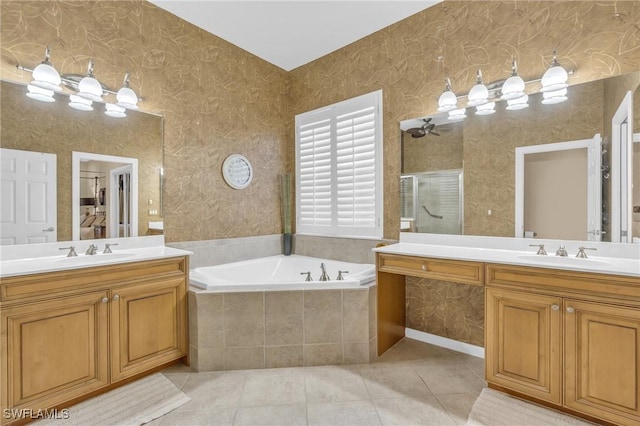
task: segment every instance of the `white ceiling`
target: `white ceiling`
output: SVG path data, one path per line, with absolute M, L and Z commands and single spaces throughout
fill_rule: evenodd
M 191 23 L 287 71 L 299 67 L 442 1 L 438 0 L 424 0 L 370 1 L 364 0 L 330 1 L 297 0 L 281 1 L 259 0 L 149 0 L 154 4 Z

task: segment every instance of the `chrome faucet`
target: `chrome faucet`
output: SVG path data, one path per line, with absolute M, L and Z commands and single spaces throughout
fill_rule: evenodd
M 568 255 L 568 253 L 564 245 L 560 245 L 559 249 L 556 252 L 556 256 L 567 257 Z
M 105 254 L 112 253 L 111 246 L 115 246 L 119 244 L 117 243 L 106 243 L 105 246 L 105 250 L 104 248 L 103 254 Z
M 94 244 L 91 244 L 87 250 L 85 254 L 88 255 L 96 255 L 98 247 Z
M 339 270 L 338 272 L 338 276 L 337 276 L 336 280 L 344 280 L 343 274 L 349 273 L 349 271 L 343 271 Z
M 306 275 L 305 281 L 313 281 L 312 277 L 311 276 L 311 272 L 309 271 L 307 272 L 303 272 L 299 273 L 302 275 Z
M 69 252 L 67 255 L 67 257 L 76 257 L 77 255 L 74 245 L 69 247 L 59 248 L 59 250 L 69 250 Z
M 545 245 L 543 244 L 531 244 L 528 246 L 535 247 L 533 246 L 539 247 L 539 248 L 536 254 L 539 255 L 547 255 L 547 253 L 545 249 Z
M 585 250 L 598 250 L 595 248 L 590 248 L 582 246 L 580 246 L 576 255 L 577 258 L 588 258 L 587 254 L 586 254 Z
M 319 281 L 330 281 L 330 278 L 326 272 L 325 265 L 324 263 L 321 263 L 321 267 L 322 273 L 319 279 Z

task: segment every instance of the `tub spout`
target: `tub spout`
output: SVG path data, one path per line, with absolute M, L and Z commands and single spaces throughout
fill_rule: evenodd
M 322 273 L 319 279 L 319 281 L 330 281 L 330 278 L 326 272 L 325 265 L 324 263 L 321 263 L 321 269 Z

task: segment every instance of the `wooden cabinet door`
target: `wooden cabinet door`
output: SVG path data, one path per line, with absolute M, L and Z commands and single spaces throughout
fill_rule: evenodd
M 640 424 L 640 310 L 568 299 L 565 302 L 565 405 L 570 408 L 620 424 Z
M 2 408 L 21 408 L 42 409 L 51 407 L 107 385 L 108 377 L 107 345 L 108 341 L 108 293 L 104 291 L 84 294 L 2 309 L 1 317 L 2 323 Z
M 111 382 L 118 381 L 167 362 L 186 356 L 186 279 L 182 277 L 157 280 L 151 283 L 137 285 L 111 291 Z
M 486 377 L 489 382 L 557 404 L 562 404 L 561 393 L 561 337 L 562 333 L 561 312 L 562 298 L 499 289 L 487 288 L 486 293 Z

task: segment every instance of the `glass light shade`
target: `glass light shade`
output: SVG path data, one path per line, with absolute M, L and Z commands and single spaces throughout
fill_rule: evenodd
M 43 102 L 55 102 L 54 94 L 53 90 L 46 89 L 30 84 L 27 87 L 28 91 L 26 94 L 26 96 L 32 99 Z
M 125 108 L 111 103 L 106 103 L 105 106 L 105 115 L 115 118 L 122 118 L 126 117 Z
M 468 95 L 468 101 L 467 106 L 478 106 L 484 104 L 488 102 L 489 93 L 487 87 L 483 83 L 479 83 L 474 85 Z
M 98 102 L 102 101 L 103 90 L 101 84 L 94 78 L 90 76 L 86 76 L 78 83 L 78 96 L 87 99 Z
M 567 87 L 568 73 L 562 66 L 558 65 L 554 65 L 547 70 L 544 74 L 541 80 L 542 87 L 540 91 L 545 92 L 555 91 L 563 89 Z
M 57 71 L 49 62 L 43 62 L 38 65 L 35 68 L 32 72 L 33 82 L 32 80 L 31 85 L 39 87 L 44 89 L 56 91 L 60 91 L 62 90 L 60 86 L 61 82 L 61 77 Z
M 501 99 L 506 100 L 514 99 L 522 97 L 525 93 L 525 84 L 523 80 L 520 76 L 516 75 L 508 78 L 504 83 L 501 90 L 502 94 Z
M 490 102 L 477 106 L 476 109 L 476 115 L 490 115 L 495 113 L 495 102 Z
M 449 111 L 448 120 L 453 121 L 460 121 L 467 117 L 465 113 L 466 111 L 465 107 L 460 109 L 457 109 Z
M 457 104 L 457 98 L 454 92 L 449 90 L 442 93 L 439 99 L 438 103 L 439 105 L 437 109 L 440 112 L 447 112 L 452 110 L 456 108 Z
M 117 99 L 117 105 L 125 108 L 130 109 L 137 110 L 138 108 L 137 104 L 138 100 L 137 96 L 133 90 L 128 87 L 123 87 L 118 90 L 116 97 Z
M 524 96 L 515 99 L 511 99 L 507 101 L 507 105 L 506 109 L 509 110 L 519 110 L 524 109 L 529 107 L 528 100 L 528 95 L 524 95 Z
M 82 111 L 92 111 L 93 109 L 92 105 L 92 101 L 83 97 L 76 95 L 70 95 L 70 99 L 69 106 L 75 109 Z
M 567 88 L 562 89 L 543 93 L 543 100 L 540 102 L 543 104 L 556 104 L 564 102 L 568 99 L 567 94 Z

